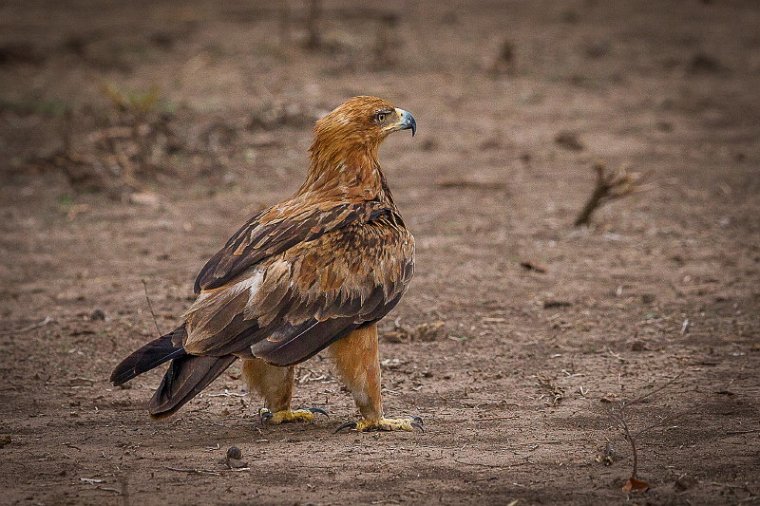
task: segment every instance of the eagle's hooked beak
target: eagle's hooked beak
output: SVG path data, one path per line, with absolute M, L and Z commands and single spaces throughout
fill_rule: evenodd
M 397 124 L 398 130 L 411 129 L 412 131 L 412 136 L 414 136 L 416 132 L 416 121 L 411 113 L 402 109 L 396 108 L 396 112 L 399 118 L 399 122 Z

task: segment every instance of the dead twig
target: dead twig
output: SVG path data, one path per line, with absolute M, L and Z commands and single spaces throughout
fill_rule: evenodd
M 5 335 L 20 334 L 28 332 L 45 326 L 56 321 L 52 317 L 47 316 L 41 321 L 22 328 L 18 330 L 13 330 L 1 331 L 0 335 L 5 336 Z
M 101 490 L 109 492 L 112 492 L 118 495 L 121 495 L 122 493 L 121 491 L 115 488 L 111 487 L 107 487 L 97 486 L 96 488 L 97 490 Z
M 687 413 L 657 417 L 657 421 L 635 432 L 631 430 L 629 423 L 628 407 L 637 404 L 650 397 L 664 390 L 673 384 L 684 374 L 682 372 L 664 384 L 650 392 L 640 396 L 631 400 L 622 400 L 609 408 L 608 413 L 609 417 L 621 431 L 624 438 L 631 447 L 632 453 L 632 469 L 630 477 L 623 486 L 622 490 L 627 493 L 634 492 L 643 492 L 649 489 L 648 483 L 638 478 L 638 439 L 643 435 L 657 428 L 665 428 L 669 421 L 682 416 Z
M 738 435 L 756 433 L 760 433 L 760 429 L 752 429 L 750 430 L 732 431 L 728 431 L 724 434 L 729 435 Z
M 466 465 L 482 467 L 501 469 L 507 468 L 505 469 L 516 467 L 534 464 L 528 461 L 518 463 L 510 464 L 490 464 L 484 463 L 463 461 L 456 458 L 454 458 L 454 461 L 461 464 Z
M 157 322 L 157 318 L 152 305 L 151 300 L 148 294 L 148 291 L 146 282 L 143 278 L 142 282 L 147 303 L 155 325 L 157 332 L 161 337 L 164 333 L 161 331 Z
M 225 390 L 223 392 L 214 394 L 215 393 L 210 393 L 206 394 L 206 397 L 211 397 L 209 398 L 218 397 L 245 397 L 249 394 L 245 393 L 239 393 L 231 392 L 227 389 L 223 389 Z
M 190 468 L 178 468 L 167 466 L 163 466 L 168 470 L 176 472 L 181 472 L 193 474 L 199 474 L 204 475 L 202 474 L 215 475 L 220 475 L 220 471 L 214 470 L 210 470 Z
M 622 198 L 642 190 L 640 183 L 643 177 L 640 173 L 633 172 L 629 172 L 628 168 L 624 166 L 613 172 L 608 170 L 605 164 L 601 162 L 597 162 L 592 168 L 596 173 L 596 180 L 595 187 L 581 211 L 573 223 L 575 227 L 581 226 L 589 223 L 591 217 L 595 210 L 610 201 Z
M 622 401 L 628 406 L 639 403 L 648 398 L 662 391 L 670 386 L 683 376 L 683 371 L 659 387 L 648 393 L 629 401 Z
M 168 470 L 178 472 L 183 472 L 192 474 L 209 475 L 219 475 L 224 472 L 237 472 L 250 471 L 251 467 L 232 468 L 216 470 L 203 469 L 191 468 L 179 468 L 168 466 L 163 466 Z
M 624 407 L 622 407 L 618 413 L 611 412 L 610 416 L 616 421 L 623 432 L 623 435 L 626 441 L 630 444 L 632 451 L 632 466 L 631 479 L 637 479 L 638 471 L 638 455 L 636 442 L 636 438 L 631 434 L 625 414 Z

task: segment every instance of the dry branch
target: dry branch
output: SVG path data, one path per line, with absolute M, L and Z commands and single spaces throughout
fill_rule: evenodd
M 666 427 L 668 422 L 687 413 L 674 414 L 659 416 L 655 416 L 656 420 L 655 422 L 635 432 L 630 429 L 628 407 L 640 403 L 645 399 L 650 397 L 664 390 L 669 387 L 681 377 L 683 373 L 679 373 L 678 375 L 652 391 L 631 400 L 622 400 L 609 408 L 608 415 L 621 432 L 625 440 L 631 446 L 632 454 L 632 469 L 630 477 L 623 486 L 623 491 L 628 492 L 645 491 L 650 487 L 647 483 L 638 478 L 638 448 L 637 443 L 639 438 L 646 433 L 658 428 L 662 428 Z
M 597 162 L 592 168 L 596 173 L 596 181 L 594 189 L 583 208 L 577 217 L 574 223 L 576 227 L 587 224 L 595 210 L 608 202 L 625 197 L 641 190 L 640 183 L 642 179 L 642 175 L 635 172 L 629 172 L 628 168 L 624 166 L 613 172 L 608 170 L 606 165 L 601 162 Z
M 164 466 L 164 468 L 171 471 L 189 473 L 189 474 L 210 475 L 218 476 L 225 472 L 242 472 L 249 471 L 252 469 L 248 467 L 221 469 L 217 470 L 211 469 L 187 468 L 180 468 L 168 466 Z
M 146 281 L 143 278 L 142 282 L 144 290 L 145 297 L 155 326 L 159 336 L 164 335 L 160 329 L 158 324 L 156 315 L 153 308 L 148 292 Z
M 6 330 L 0 331 L 0 336 L 2 336 L 25 333 L 45 326 L 51 323 L 55 323 L 55 320 L 49 316 L 47 316 L 39 322 L 32 324 L 17 330 Z

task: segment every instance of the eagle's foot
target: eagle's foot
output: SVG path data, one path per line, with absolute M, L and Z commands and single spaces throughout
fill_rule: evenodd
M 338 427 L 335 431 L 335 433 L 345 429 L 350 429 L 359 432 L 392 431 L 407 431 L 411 432 L 416 429 L 424 431 L 422 418 L 415 416 L 414 417 L 398 419 L 390 419 L 384 418 L 377 420 L 372 420 L 362 419 L 357 422 L 347 422 Z
M 321 408 L 311 407 L 311 408 L 291 410 L 283 410 L 272 413 L 268 408 L 262 408 L 259 412 L 262 422 L 262 423 L 278 425 L 283 423 L 300 422 L 314 422 L 316 413 L 328 416 L 327 412 Z

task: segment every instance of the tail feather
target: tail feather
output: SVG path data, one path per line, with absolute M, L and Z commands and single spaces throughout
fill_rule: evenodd
M 174 359 L 149 404 L 149 413 L 155 418 L 163 418 L 171 415 L 206 387 L 232 364 L 238 358 L 230 354 L 222 357 L 185 355 L 179 358 Z
M 124 359 L 114 370 L 110 378 L 111 381 L 116 387 L 143 373 L 152 369 L 170 360 L 180 358 L 187 355 L 181 343 L 187 334 L 183 326 L 145 345 Z

